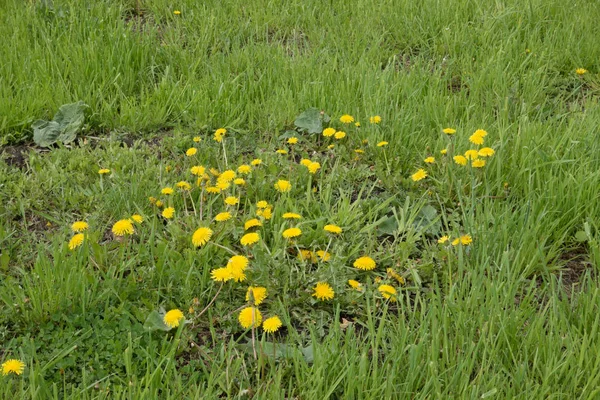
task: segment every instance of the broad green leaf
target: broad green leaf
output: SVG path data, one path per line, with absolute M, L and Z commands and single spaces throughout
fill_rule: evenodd
M 57 139 L 60 134 L 60 129 L 59 124 L 54 121 L 36 120 L 32 125 L 34 132 L 33 136 L 34 142 L 38 145 L 42 147 L 48 147 L 55 143 Z
M 164 324 L 163 319 L 157 310 L 153 310 L 148 316 L 143 326 L 145 330 L 152 331 L 160 330 L 165 331 L 169 331 L 171 328 Z
M 52 121 L 38 120 L 31 125 L 34 131 L 33 139 L 36 144 L 43 147 L 48 147 L 59 141 L 63 143 L 69 143 L 76 139 L 77 134 L 83 126 L 85 118 L 85 110 L 88 106 L 81 101 L 61 106 Z
M 329 120 L 329 116 L 325 114 L 321 114 L 320 110 L 316 108 L 310 108 L 298 116 L 295 121 L 295 125 L 300 129 L 305 130 L 309 133 L 321 133 L 323 130 L 323 120 Z
M 56 140 L 66 144 L 71 142 L 76 139 L 77 134 L 83 126 L 85 118 L 85 110 L 88 106 L 80 100 L 78 103 L 66 104 L 60 107 L 53 120 L 59 125 L 61 133 Z

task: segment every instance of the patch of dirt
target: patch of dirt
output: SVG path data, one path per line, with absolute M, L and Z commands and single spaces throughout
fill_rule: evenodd
M 18 168 L 22 170 L 27 169 L 28 165 L 27 163 L 28 157 L 28 153 L 30 148 L 24 145 L 19 145 L 15 146 L 5 146 L 0 149 L 0 158 L 3 158 L 8 165 L 14 167 Z
M 579 285 L 587 271 L 593 272 L 592 265 L 589 260 L 586 248 L 583 246 L 579 247 L 561 254 L 558 260 L 565 263 L 565 265 L 559 272 L 562 282 L 566 292 L 570 296 L 572 292 L 578 290 Z
M 463 91 L 468 95 L 469 93 L 469 89 L 467 85 L 463 82 L 461 77 L 457 75 L 453 76 L 452 77 L 447 85 L 447 89 L 451 92 L 453 93 L 457 93 Z

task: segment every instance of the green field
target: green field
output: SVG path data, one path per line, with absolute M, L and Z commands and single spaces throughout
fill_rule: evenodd
M 600 264 L 600 12 L 596 1 L 527 0 L 324 1 L 5 0 L 0 6 L 0 271 L 0 398 L 65 399 L 180 399 L 184 398 L 331 399 L 553 399 L 600 399 L 600 290 L 597 271 Z M 62 105 L 85 102 L 85 119 L 74 141 L 42 147 L 34 136 L 37 120 L 51 120 Z M 271 333 L 257 319 L 279 317 L 282 326 Z M 213 231 L 205 243 L 193 234 L 201 227 Z M 71 226 L 82 220 L 89 226 L 78 236 Z M 20 360 L 25 367 L 12 374 L 10 360 Z M 239 269 L 232 256 L 242 256 L 250 265 Z M 314 290 L 325 282 L 334 293 Z M 276 184 L 281 180 L 291 183 L 289 192 Z M 370 256 L 376 268 L 357 261 Z M 259 235 L 256 243 L 248 245 L 249 233 Z M 220 142 L 214 131 L 227 129 Z M 179 309 L 184 319 L 169 319 Z

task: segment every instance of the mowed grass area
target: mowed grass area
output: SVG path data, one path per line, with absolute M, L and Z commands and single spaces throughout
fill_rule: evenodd
M 0 162 L 0 361 L 19 359 L 26 364 L 23 374 L 0 376 L 0 398 L 357 398 L 598 398 L 600 302 L 597 271 L 600 260 L 600 105 L 600 9 L 594 0 L 568 4 L 560 0 L 500 1 L 192 1 L 4 1 L 0 7 Z M 43 152 L 31 145 L 31 122 L 51 118 L 61 105 L 81 100 L 90 106 L 86 125 L 77 143 Z M 239 326 L 248 285 L 267 287 L 268 297 L 258 307 L 264 318 L 278 315 L 284 325 L 274 334 Z M 290 133 L 297 115 L 313 106 L 332 116 L 329 125 L 348 134 L 341 140 L 300 132 Z M 220 172 L 232 169 L 246 182 L 212 195 L 198 187 L 190 169 L 197 164 Z M 496 151 L 483 168 L 456 165 L 451 157 L 477 147 L 468 140 L 476 129 L 486 129 L 485 145 Z M 244 282 L 214 282 L 210 271 L 226 265 L 233 252 L 251 261 Z M 167 332 L 147 318 L 178 308 L 189 322 Z M 135 214 L 145 218 L 132 235 L 120 239 L 110 231 L 115 222 Z M 240 244 L 246 220 L 257 217 L 260 242 L 251 247 Z M 79 219 L 89 223 L 82 246 L 70 250 L 71 224 Z M 316 283 L 326 281 L 333 287 L 335 298 L 323 302 L 312 296 Z M 207 244 L 195 247 L 191 235 L 201 226 L 215 231 Z M 329 251 L 331 260 L 299 260 L 300 250 Z M 374 271 L 361 271 L 352 264 L 366 254 L 378 264 Z M 148 199 L 152 195 L 176 210 L 169 220 Z M 469 234 L 471 245 L 437 243 L 446 234 L 452 239 Z M 245 176 L 236 169 L 258 157 L 264 162 Z M 298 162 L 304 157 L 321 164 L 314 175 Z M 280 194 L 273 186 L 280 179 L 291 181 L 292 191 Z M 271 204 L 272 218 L 257 214 L 260 199 Z M 301 236 L 291 241 L 281 236 L 291 226 L 301 228 Z M 396 297 L 388 300 L 378 288 L 382 283 L 395 287 Z M 327 223 L 341 226 L 341 237 L 322 231 Z M 362 127 L 339 122 L 342 114 L 352 114 Z M 212 140 L 216 128 L 227 128 L 223 144 Z M 410 176 L 423 167 L 429 175 L 416 183 Z M 180 180 L 193 184 L 189 194 L 175 187 Z M 213 221 L 218 212 L 231 212 L 230 221 Z M 235 207 L 224 204 L 226 195 L 241 199 Z M 287 211 L 302 215 L 299 221 L 282 218 Z M 349 278 L 362 282 L 362 291 L 351 289 Z M 446 126 L 457 129 L 452 137 L 441 132 Z M 174 187 L 174 195 L 160 194 L 164 187 Z M 373 115 L 381 115 L 381 124 L 368 123 Z M 295 145 L 285 143 L 292 134 L 300 139 Z M 184 155 L 191 146 L 199 150 L 193 157 Z M 387 271 L 389 267 L 402 277 L 403 284 Z

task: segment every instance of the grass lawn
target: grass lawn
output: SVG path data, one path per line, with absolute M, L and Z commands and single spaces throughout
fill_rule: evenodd
M 565 399 L 600 397 L 600 292 L 597 269 L 600 264 L 600 9 L 596 1 L 529 0 L 477 1 L 471 0 L 291 1 L 103 0 L 4 0 L 0 6 L 0 191 L 0 398 L 63 399 L 251 398 L 262 399 L 488 398 Z M 51 120 L 63 104 L 85 102 L 85 120 L 74 141 L 38 147 L 38 120 Z

